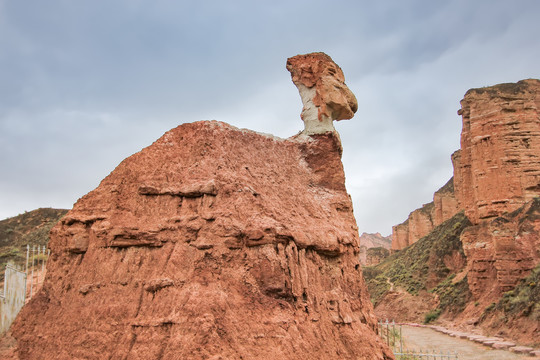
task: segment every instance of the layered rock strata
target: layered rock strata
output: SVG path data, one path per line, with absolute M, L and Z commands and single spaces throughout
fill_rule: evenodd
M 513 289 L 519 281 L 529 275 L 530 271 L 540 262 L 540 198 L 535 198 L 516 211 L 502 215 L 492 220 L 487 220 L 473 226 L 466 228 L 460 237 L 467 260 L 469 287 L 473 295 L 477 299 L 488 296 L 492 299 L 499 297 L 503 293 Z
M 359 239 L 350 198 L 345 189 L 339 137 L 334 132 L 280 139 L 213 121 L 184 124 L 168 132 L 153 144 L 123 161 L 95 190 L 81 198 L 51 233 L 51 256 L 43 288 L 22 311 L 12 329 L 17 342 L 16 352 L 19 359 L 104 359 L 393 359 L 391 352 L 375 333 L 376 322 L 358 261 Z
M 393 226 L 392 231 L 392 250 L 400 250 L 414 243 L 431 232 L 436 227 L 454 216 L 460 209 L 454 194 L 453 177 L 447 183 L 434 194 L 433 201 L 410 213 L 408 219 L 403 223 Z
M 463 123 L 461 138 L 461 148 L 453 156 L 456 198 L 470 220 L 475 224 L 482 220 L 495 217 L 505 212 L 512 212 L 540 193 L 540 80 L 530 79 L 509 84 L 502 84 L 490 87 L 469 90 L 461 102 L 462 107 L 457 114 L 462 115 Z
M 469 90 L 461 102 L 462 108 L 458 113 L 463 117 L 463 128 L 461 138 L 461 148 L 453 156 L 456 199 L 474 225 L 462 234 L 463 247 L 468 259 L 469 286 L 476 298 L 489 294 L 496 296 L 513 288 L 521 278 L 525 277 L 540 260 L 540 248 L 537 198 L 540 193 L 540 80 L 529 79 L 513 84 L 502 84 L 490 87 Z

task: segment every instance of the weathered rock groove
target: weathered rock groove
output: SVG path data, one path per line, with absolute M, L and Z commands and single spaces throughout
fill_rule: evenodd
M 51 233 L 51 256 L 43 288 L 21 312 L 11 331 L 17 341 L 16 356 L 21 359 L 391 359 L 393 355 L 375 333 L 376 322 L 358 261 L 359 239 L 350 198 L 345 189 L 339 137 L 334 131 L 282 139 L 241 129 L 216 121 L 183 124 L 168 132 L 150 146 L 124 160 L 98 187 L 80 199 Z

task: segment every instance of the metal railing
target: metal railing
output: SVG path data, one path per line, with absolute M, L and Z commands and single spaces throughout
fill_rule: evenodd
M 453 354 L 449 352 L 445 354 L 442 351 L 438 353 L 434 350 L 431 351 L 427 350 L 405 350 L 401 352 L 394 352 L 394 355 L 396 355 L 396 359 L 403 360 L 415 360 L 419 359 L 424 360 L 458 360 L 458 354 L 453 352 Z
M 394 350 L 395 353 L 397 351 L 402 352 L 403 350 L 402 325 L 397 323 L 393 320 L 390 322 L 387 318 L 386 321 L 378 321 L 379 336 L 383 339 L 386 344 Z
M 31 247 L 27 245 L 26 261 L 23 267 L 8 263 L 5 268 L 5 273 L 3 291 L 0 295 L 0 335 L 8 330 L 20 310 L 23 306 L 37 291 L 44 280 L 46 269 L 46 263 L 51 252 L 44 246 L 35 245 Z
M 378 329 L 379 335 L 388 346 L 392 349 L 397 360 L 415 360 L 419 359 L 424 360 L 459 360 L 457 352 L 451 353 L 450 352 L 444 353 L 443 351 L 435 349 L 423 350 L 409 349 L 405 349 L 403 341 L 403 337 L 402 324 L 386 319 L 386 321 L 378 321 Z
M 26 272 L 14 265 L 8 264 L 5 269 L 4 286 L 3 292 L 0 296 L 0 335 L 6 331 L 7 331 L 25 302 L 26 290 L 26 281 L 27 279 Z
M 34 287 L 36 287 L 43 282 L 45 273 L 45 265 L 47 261 L 51 251 L 44 246 L 36 245 L 32 245 L 32 255 L 30 258 L 30 247 L 31 246 L 27 245 L 26 268 L 26 272 L 28 277 L 30 281 L 29 287 L 29 291 L 28 300 L 32 297 L 34 293 Z M 31 267 L 29 271 L 29 261 L 31 258 Z

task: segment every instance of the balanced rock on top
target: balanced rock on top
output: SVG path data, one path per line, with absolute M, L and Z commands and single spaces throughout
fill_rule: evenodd
M 292 80 L 298 89 L 304 106 L 301 115 L 305 125 L 304 133 L 308 135 L 318 134 L 335 130 L 333 126 L 333 120 L 340 120 L 351 119 L 358 108 L 357 101 L 353 93 L 346 87 L 344 75 L 340 67 L 327 55 L 321 52 L 299 55 L 289 58 L 286 66 L 291 74 Z
M 393 359 L 392 353 L 376 334 L 376 321 L 359 265 L 359 238 L 350 198 L 346 191 L 339 140 L 336 133 L 329 131 L 310 136 L 281 139 L 213 121 L 185 123 L 169 131 L 150 146 L 127 158 L 92 191 L 77 201 L 73 208 L 51 232 L 51 255 L 43 288 L 23 309 L 11 329 L 17 344 L 15 351 L 17 359 Z M 339 66 L 324 62 L 312 68 L 313 75 L 299 75 L 297 82 L 317 90 L 312 102 L 319 107 L 322 121 L 352 116 L 354 96 L 342 85 L 339 91 L 343 95 L 332 94 L 324 79 L 343 79 Z

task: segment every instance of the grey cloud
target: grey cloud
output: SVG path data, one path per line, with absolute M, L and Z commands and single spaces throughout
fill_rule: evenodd
M 284 66 L 288 56 L 314 51 L 326 51 L 344 69 L 347 83 L 359 99 L 360 108 L 355 119 L 337 124 L 343 140 L 347 184 L 355 204 L 355 212 L 361 231 L 389 233 L 391 226 L 404 220 L 409 212 L 422 205 L 451 175 L 450 154 L 459 146 L 460 118 L 455 114 L 462 96 L 468 88 L 539 76 L 537 62 L 540 52 L 535 45 L 540 29 L 536 16 L 540 7 L 536 1 L 464 1 L 430 2 L 414 0 L 404 2 L 338 1 L 329 8 L 327 1 L 309 1 L 262 3 L 247 1 L 184 2 L 131 0 L 79 2 L 51 1 L 0 1 L 0 154 L 0 166 L 6 175 L 0 178 L 0 218 L 40 206 L 68 206 L 95 186 L 125 157 L 149 144 L 167 130 L 183 122 L 211 118 L 287 138 L 301 129 L 299 96 Z

